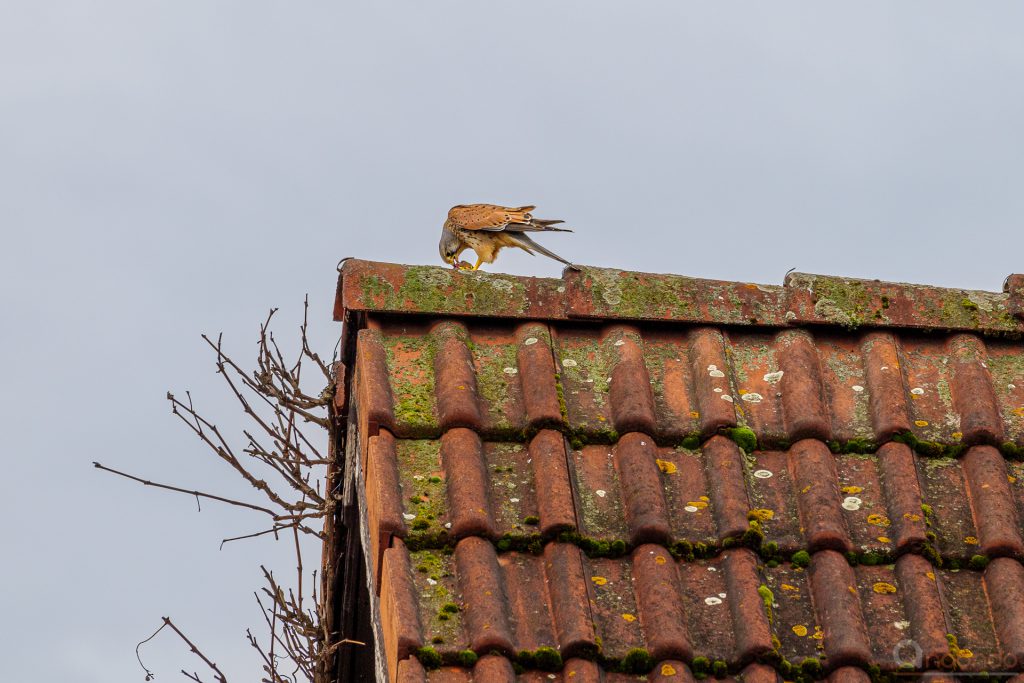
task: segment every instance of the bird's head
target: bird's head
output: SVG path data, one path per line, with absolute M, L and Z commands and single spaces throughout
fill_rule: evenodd
M 439 252 L 444 262 L 457 268 L 459 254 L 466 248 L 458 237 L 446 227 L 442 230 L 442 235 L 439 244 Z

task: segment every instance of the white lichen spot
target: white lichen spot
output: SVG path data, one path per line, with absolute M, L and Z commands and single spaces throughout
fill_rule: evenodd
M 713 566 L 709 566 L 707 569 L 711 572 L 716 572 L 717 570 L 717 568 Z
M 452 523 L 450 522 L 448 522 L 444 524 L 444 525 L 446 529 L 450 529 L 452 527 Z
M 862 500 L 855 496 L 848 496 L 843 500 L 842 507 L 846 510 L 851 511 L 855 511 L 860 509 L 862 504 Z
M 503 280 L 497 279 L 491 279 L 490 283 L 493 288 L 500 290 L 506 293 L 511 294 L 514 287 L 514 283 L 510 281 Z
M 899 630 L 904 630 L 910 626 L 910 622 L 905 620 L 903 621 L 898 621 L 894 622 L 894 626 Z
M 521 499 L 517 498 L 510 498 L 510 502 L 515 503 L 519 503 Z
M 910 393 L 916 395 L 922 395 L 926 392 L 925 391 L 922 387 L 916 387 L 911 389 Z
M 414 480 L 419 481 L 421 481 L 425 479 L 426 478 L 422 475 L 421 475 L 418 474 L 413 476 Z
M 885 365 L 884 365 L 880 367 L 881 372 L 882 371 L 886 371 L 889 370 L 889 366 Z
M 614 342 L 614 346 L 618 347 L 624 345 L 625 341 L 621 339 Z
M 564 293 L 565 291 L 565 287 L 563 286 L 559 286 L 556 290 L 560 293 Z
M 716 596 L 710 596 L 705 598 L 705 603 L 710 606 L 718 605 L 722 603 L 722 599 Z
M 513 367 L 509 366 L 511 367 L 505 367 L 503 370 L 504 373 L 508 375 L 516 375 L 518 372 L 517 368 Z
M 723 599 L 727 598 L 727 594 L 723 592 L 724 593 L 719 593 L 718 596 Z
M 403 515 L 402 515 L 404 519 L 410 521 L 414 519 L 415 519 L 416 515 L 408 513 L 403 513 Z
M 769 478 L 773 476 L 773 472 L 765 469 L 760 469 L 755 471 L 754 471 L 753 475 L 757 478 L 765 479 Z
M 763 376 L 763 380 L 771 384 L 775 384 L 779 382 L 784 375 L 784 371 L 781 370 L 767 373 Z
M 1012 383 L 1011 383 L 1007 385 L 1008 390 L 1009 389 L 1012 390 L 1016 389 L 1016 385 Z
M 698 512 L 699 508 L 698 507 L 692 505 L 688 505 L 683 508 L 687 512 L 693 513 Z
M 860 393 L 864 391 L 864 387 L 860 385 L 854 385 L 850 388 L 855 392 Z
M 513 482 L 509 482 L 505 485 L 509 488 L 516 488 L 516 484 Z
M 537 343 L 538 339 L 535 337 L 530 337 L 524 340 L 524 345 L 529 346 Z
M 728 402 L 732 403 L 733 401 L 733 397 L 727 394 L 723 394 L 720 398 Z
M 645 446 L 646 444 L 646 442 L 645 441 L 641 441 L 640 444 L 641 446 Z
M 763 399 L 762 395 L 753 392 L 749 392 L 741 395 L 741 399 L 746 402 L 753 403 L 760 403 Z
M 574 359 L 570 358 L 564 358 L 562 362 L 563 367 L 576 367 L 577 363 Z
M 792 311 L 787 311 L 784 316 L 787 321 L 791 321 L 796 319 L 797 315 Z
M 716 393 L 722 393 L 724 389 L 720 388 L 715 388 L 712 390 Z
M 607 492 L 604 490 L 599 489 L 595 491 L 596 495 L 602 498 L 605 497 Z
M 428 585 L 434 586 L 438 583 L 435 579 L 427 577 L 427 581 Z
M 708 366 L 708 370 L 709 376 L 713 377 L 720 378 L 725 376 L 724 372 L 718 369 L 716 365 L 713 364 Z
M 986 292 L 974 291 L 967 292 L 967 299 L 976 305 L 981 311 L 990 312 L 993 310 L 993 300 L 995 295 Z

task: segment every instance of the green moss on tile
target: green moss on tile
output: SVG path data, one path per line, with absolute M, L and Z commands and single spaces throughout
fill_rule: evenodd
M 813 292 L 815 314 L 833 323 L 853 330 L 867 322 L 882 322 L 888 319 L 881 309 L 877 311 L 872 305 L 871 298 L 863 282 L 841 278 L 811 276 L 808 283 L 802 283 L 798 286 L 805 286 Z
M 650 671 L 654 668 L 656 662 L 649 652 L 645 649 L 641 648 L 633 648 L 627 652 L 619 663 L 614 669 L 621 673 L 632 674 L 644 674 Z
M 528 669 L 537 669 L 552 672 L 560 670 L 563 665 L 562 657 L 559 651 L 551 647 L 543 646 L 533 651 L 520 651 L 517 655 L 517 660 L 519 664 Z
M 429 266 L 410 266 L 405 269 L 404 281 L 397 292 L 388 295 L 385 304 L 388 308 L 404 308 L 410 306 L 418 311 L 442 313 L 466 310 L 484 313 L 502 312 L 523 313 L 528 303 L 526 289 L 521 279 L 492 273 L 456 273 L 452 270 Z
M 514 395 L 511 387 L 517 382 L 518 366 L 517 356 L 518 348 L 515 343 L 498 344 L 474 344 L 473 353 L 476 369 L 477 392 L 487 406 L 494 430 L 507 435 L 516 427 L 508 421 L 508 406 Z
M 710 673 L 711 661 L 709 658 L 702 656 L 696 656 L 691 662 L 691 669 L 694 675 L 704 675 L 705 677 Z
M 585 536 L 573 531 L 563 531 L 558 536 L 558 541 L 565 543 L 571 543 L 581 548 L 588 557 L 595 558 L 605 557 L 612 558 L 620 557 L 626 554 L 628 547 L 625 541 L 618 539 L 596 539 Z
M 737 427 L 729 428 L 725 430 L 725 434 L 732 440 L 746 453 L 753 453 L 757 448 L 757 439 L 755 433 L 748 427 L 742 425 Z
M 561 416 L 563 423 L 568 424 L 568 415 L 563 386 L 560 373 L 555 373 L 556 391 Z
M 831 452 L 838 454 L 873 454 L 878 450 L 878 445 L 873 439 L 861 437 L 854 437 L 842 442 L 834 440 L 828 442 L 828 446 Z
M 961 443 L 947 444 L 933 441 L 929 441 L 918 439 L 912 432 L 906 432 L 892 436 L 893 441 L 906 444 L 917 453 L 923 456 L 933 458 L 957 458 L 967 450 L 967 446 Z
M 761 584 L 758 588 L 758 593 L 761 598 L 769 624 L 774 624 L 773 611 L 774 601 L 774 595 L 770 588 L 765 584 Z
M 543 538 L 538 534 L 506 534 L 496 541 L 495 545 L 499 552 L 523 552 L 538 555 L 543 551 Z
M 810 554 L 805 550 L 801 550 L 794 553 L 791 557 L 791 561 L 794 566 L 805 568 L 809 566 L 810 562 Z
M 433 363 L 437 350 L 436 342 L 432 335 L 418 336 L 391 336 L 383 339 L 390 374 L 396 423 L 409 436 L 433 436 L 437 430 L 435 410 L 436 402 L 434 393 L 435 383 Z
M 1014 460 L 1024 460 L 1024 445 L 1020 445 L 1009 441 L 1005 441 L 1000 446 L 999 450 L 1006 458 Z
M 459 665 L 466 668 L 474 667 L 478 659 L 478 655 L 472 650 L 466 649 L 458 652 L 456 656 L 456 660 Z
M 692 317 L 697 311 L 695 304 L 701 293 L 697 282 L 687 278 L 667 276 L 646 277 L 635 273 L 624 273 L 619 270 L 587 268 L 584 275 L 591 280 L 590 293 L 596 310 L 604 312 L 610 317 L 633 319 L 662 318 L 669 312 L 675 317 Z
M 680 447 L 689 450 L 695 450 L 700 448 L 701 443 L 700 434 L 694 433 L 684 437 L 680 443 Z
M 812 657 L 807 657 L 802 660 L 800 666 L 801 673 L 813 680 L 822 678 L 823 668 L 819 659 Z
M 446 506 L 445 485 L 441 477 L 437 476 L 440 471 L 440 443 L 434 440 L 398 439 L 396 443 L 396 454 L 398 459 L 403 500 L 407 501 L 406 512 L 416 516 L 408 524 L 410 532 L 406 540 L 412 549 L 444 547 L 448 542 L 448 534 L 443 525 L 447 510 Z
M 361 300 L 364 307 L 369 308 L 374 308 L 381 303 L 387 300 L 388 295 L 393 294 L 393 288 L 389 282 L 376 275 L 365 275 L 360 282 Z
M 749 548 L 756 550 L 760 549 L 764 540 L 764 533 L 761 525 L 759 521 L 755 519 L 748 521 L 748 528 L 744 533 L 741 540 L 742 544 Z
M 440 668 L 443 662 L 442 657 L 435 648 L 428 646 L 419 648 L 416 652 L 416 657 L 425 668 L 429 670 Z
M 984 570 L 990 562 L 989 558 L 983 555 L 976 554 L 971 557 L 969 561 L 969 568 L 976 570 Z

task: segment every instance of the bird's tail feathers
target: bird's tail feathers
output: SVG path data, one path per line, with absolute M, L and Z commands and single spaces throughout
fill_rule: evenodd
M 528 235 L 521 233 L 516 233 L 515 238 L 522 248 L 530 253 L 534 250 L 548 257 L 563 263 L 576 269 L 575 265 L 539 244 L 532 239 Z
M 527 231 L 531 232 L 538 231 L 550 231 L 573 232 L 573 229 L 565 228 L 551 227 L 556 224 L 565 223 L 561 220 L 552 220 L 530 219 L 529 222 L 516 222 L 509 225 L 510 229 L 518 231 Z

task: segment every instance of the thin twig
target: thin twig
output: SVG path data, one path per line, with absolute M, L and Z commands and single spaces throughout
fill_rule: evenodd
M 115 474 L 140 483 L 144 485 L 192 495 L 198 498 L 202 497 L 237 506 L 263 512 L 272 516 L 277 514 L 272 510 L 248 503 L 198 491 L 155 482 L 148 480 L 105 466 L 98 462 L 94 461 L 93 464 L 95 468 Z

